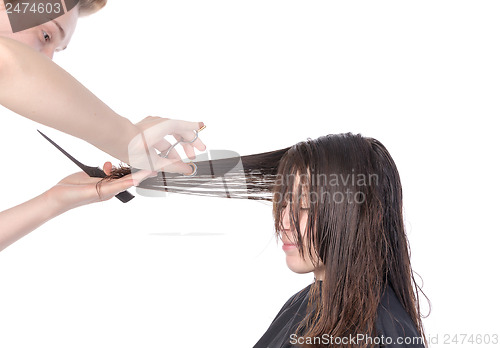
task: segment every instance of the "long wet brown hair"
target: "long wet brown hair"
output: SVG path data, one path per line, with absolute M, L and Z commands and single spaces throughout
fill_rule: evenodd
M 143 181 L 138 187 L 189 194 L 265 200 L 272 201 L 276 238 L 283 229 L 283 212 L 287 208 L 294 233 L 289 238 L 297 244 L 302 257 L 308 254 L 310 259 L 324 264 L 325 274 L 322 283 L 314 282 L 311 287 L 307 315 L 297 328 L 296 335 L 303 337 L 321 337 L 324 333 L 336 337 L 346 337 L 362 333 L 372 337 L 377 336 L 375 324 L 381 296 L 386 286 L 390 285 L 420 334 L 426 341 L 422 323 L 418 295 L 422 291 L 415 281 L 410 261 L 410 251 L 403 221 L 401 181 L 395 163 L 386 148 L 376 139 L 346 133 L 325 136 L 301 142 L 291 147 L 275 151 L 248 156 L 227 158 L 216 160 L 198 161 L 198 174 L 192 177 L 163 173 L 157 177 Z M 308 216 L 305 231 L 300 234 L 299 220 L 305 206 Z M 118 177 L 131 172 L 126 167 L 115 171 L 112 177 Z M 306 251 L 304 245 L 311 246 Z
M 410 262 L 410 250 L 403 222 L 402 199 L 402 188 L 397 168 L 387 149 L 378 140 L 348 133 L 321 137 L 296 144 L 282 157 L 277 172 L 283 176 L 276 181 L 273 209 L 276 232 L 283 231 L 283 210 L 289 209 L 290 226 L 295 226 L 294 231 L 300 231 L 299 221 L 301 212 L 305 205 L 308 210 L 308 217 L 303 239 L 302 233 L 294 233 L 291 239 L 296 242 L 302 257 L 307 252 L 311 260 L 319 260 L 324 264 L 325 272 L 320 294 L 319 283 L 315 282 L 311 288 L 309 316 L 302 321 L 297 330 L 304 337 L 320 337 L 326 333 L 334 337 L 347 337 L 362 333 L 372 337 L 376 336 L 375 324 L 379 302 L 385 287 L 390 284 L 400 302 L 411 318 L 421 336 L 425 338 L 420 311 L 418 294 L 421 290 L 415 281 Z M 304 245 L 312 246 L 304 251 Z

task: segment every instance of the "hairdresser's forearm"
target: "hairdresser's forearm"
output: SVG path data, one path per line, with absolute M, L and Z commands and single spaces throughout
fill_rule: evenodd
M 122 161 L 126 161 L 126 151 L 128 142 L 136 133 L 136 127 L 127 119 L 117 114 L 68 73 L 48 58 L 37 52 L 30 47 L 10 39 L 0 37 L 0 104 L 19 114 L 39 123 L 49 126 L 87 141 L 97 147 Z
M 0 212 L 0 251 L 4 249 L 21 238 L 51 219 L 64 212 L 51 198 L 46 192 L 26 202 L 2 212 Z

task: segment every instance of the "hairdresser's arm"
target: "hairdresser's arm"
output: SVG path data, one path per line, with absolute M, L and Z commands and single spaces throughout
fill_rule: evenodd
M 69 74 L 48 58 L 28 46 L 11 39 L 0 37 L 0 104 L 19 114 L 39 123 L 49 126 L 87 141 L 99 148 L 108 148 L 110 143 L 117 142 L 121 143 L 125 139 L 130 139 L 135 133 L 135 127 L 130 121 L 114 112 Z M 110 155 L 122 157 L 124 154 L 114 153 Z
M 26 202 L 0 213 L 0 251 L 29 233 L 53 218 L 71 209 L 84 205 L 96 202 L 108 200 L 117 194 L 137 184 L 145 178 L 151 175 L 155 175 L 155 172 L 141 171 L 119 179 L 103 182 L 98 193 L 96 189 L 96 184 L 102 179 L 96 178 L 90 178 L 87 174 L 80 172 L 71 175 L 62 180 L 55 186 L 38 196 Z M 108 175 L 111 170 L 111 163 L 107 162 L 104 166 L 104 170 Z
M 0 226 L 2 226 L 0 233 L 0 251 L 4 249 L 13 243 L 51 219 L 62 213 L 51 200 L 48 193 L 46 192 L 24 203 L 9 209 L 0 213 Z
M 193 130 L 200 128 L 198 123 L 157 118 L 156 123 L 167 122 L 158 132 L 145 132 L 144 128 L 134 124 L 111 109 L 68 73 L 48 58 L 28 46 L 11 39 L 0 37 L 0 104 L 21 115 L 37 122 L 83 139 L 118 159 L 129 164 L 134 160 L 145 169 L 146 164 L 153 162 L 156 166 L 153 170 L 166 167 L 177 161 L 168 171 L 189 173 L 192 168 L 177 160 L 171 159 L 160 159 L 155 152 L 145 152 L 154 159 L 144 160 L 143 142 L 146 141 L 148 148 L 167 146 L 163 138 L 168 134 L 176 134 L 180 136 L 193 136 Z M 193 146 L 204 151 L 204 146 L 199 139 Z

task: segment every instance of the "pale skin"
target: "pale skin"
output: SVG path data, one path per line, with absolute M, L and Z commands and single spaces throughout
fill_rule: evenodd
M 304 253 L 304 258 L 300 256 L 298 247 L 293 241 L 292 234 L 296 233 L 295 228 L 290 223 L 289 210 L 284 208 L 282 218 L 283 229 L 279 231 L 279 235 L 285 247 L 284 251 L 286 255 L 286 262 L 289 269 L 296 273 L 303 274 L 313 272 L 316 280 L 324 280 L 325 267 L 321 260 L 317 259 L 313 263 L 307 251 L 309 246 L 305 237 L 306 226 L 308 217 L 308 206 L 307 199 L 301 202 L 301 207 L 299 220 L 300 232 L 303 238 L 305 254 Z M 295 183 L 300 182 L 297 179 Z
M 83 172 L 78 172 L 68 176 L 59 182 L 59 183 L 35 198 L 7 210 L 0 212 L 0 224 L 2 227 L 0 231 L 0 251 L 7 247 L 53 218 L 67 211 L 86 204 L 109 200 L 118 193 L 138 184 L 144 179 L 151 176 L 156 176 L 157 173 L 143 170 L 132 177 L 131 174 L 119 179 L 103 182 L 98 193 L 95 185 L 102 179 L 96 178 L 92 178 Z M 106 174 L 110 173 L 112 167 L 111 162 L 106 162 L 103 167 Z
M 67 47 L 75 29 L 78 18 L 78 7 L 50 22 L 16 33 L 12 33 L 5 7 L 0 0 L 0 104 L 18 114 L 37 122 L 80 138 L 88 142 L 121 161 L 142 169 L 167 171 L 188 174 L 192 172 L 192 168 L 181 160 L 174 151 L 172 156 L 167 159 L 159 157 L 154 150 L 165 151 L 171 145 L 164 137 L 173 134 L 176 138 L 193 139 L 194 131 L 201 127 L 201 122 L 188 122 L 157 117 L 144 120 L 135 125 L 128 119 L 117 114 L 63 69 L 50 60 L 54 53 Z M 204 152 L 206 146 L 198 138 L 193 144 L 182 144 L 188 158 L 195 158 L 194 148 Z M 150 150 L 145 153 L 144 146 Z
M 286 262 L 289 269 L 296 273 L 303 274 L 313 272 L 316 280 L 323 280 L 324 278 L 325 268 L 321 261 L 315 266 L 306 251 L 304 258 L 300 256 L 298 248 L 288 237 L 293 230 L 290 225 L 289 220 L 289 212 L 285 209 L 283 220 L 283 229 L 280 233 L 280 238 L 284 245 L 290 246 L 284 251 L 286 255 Z M 307 213 L 302 211 L 299 222 L 301 230 L 300 232 L 303 237 L 307 221 Z M 309 249 L 308 248 L 307 242 L 305 250 Z
M 0 0 L 0 104 L 18 114 L 34 121 L 82 139 L 121 161 L 143 170 L 119 179 L 102 183 L 99 196 L 96 189 L 97 178 L 91 178 L 83 172 L 73 174 L 63 179 L 55 186 L 29 201 L 0 213 L 0 251 L 54 217 L 79 206 L 109 199 L 159 171 L 164 171 L 190 174 L 193 168 L 183 162 L 179 154 L 174 149 L 166 159 L 160 156 L 156 152 L 166 151 L 171 145 L 164 137 L 171 134 L 177 139 L 193 139 L 195 131 L 202 127 L 202 122 L 189 122 L 150 116 L 135 124 L 115 112 L 52 60 L 54 53 L 66 49 L 75 30 L 78 19 L 78 6 L 54 20 L 20 32 L 12 33 L 3 1 Z M 199 137 L 194 143 L 182 143 L 185 154 L 192 160 L 195 156 L 195 149 L 204 152 L 205 146 Z M 111 162 L 105 162 L 103 169 L 108 175 L 111 170 Z

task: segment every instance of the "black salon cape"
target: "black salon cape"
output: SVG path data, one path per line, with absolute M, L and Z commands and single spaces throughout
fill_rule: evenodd
M 380 347 L 401 348 L 424 348 L 422 342 L 417 339 L 413 341 L 411 338 L 420 336 L 408 313 L 404 309 L 397 298 L 392 288 L 388 285 L 382 296 L 377 312 L 376 328 L 378 336 L 384 338 L 386 345 L 380 345 Z M 277 315 L 266 332 L 253 348 L 292 348 L 297 346 L 291 344 L 291 336 L 295 331 L 300 321 L 305 317 L 309 294 L 312 283 L 289 299 L 282 308 Z M 397 344 L 397 337 L 407 338 L 408 344 Z M 392 338 L 392 343 L 388 344 L 391 340 Z

